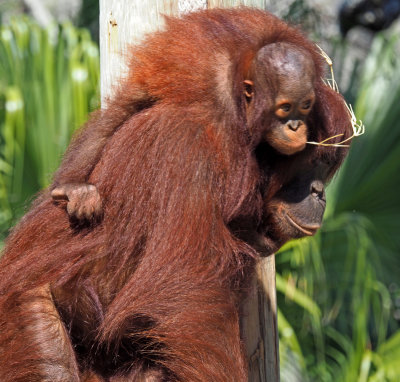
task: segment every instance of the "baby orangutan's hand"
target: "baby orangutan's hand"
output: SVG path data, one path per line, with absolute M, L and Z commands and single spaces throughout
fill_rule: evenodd
M 70 218 L 74 218 L 80 221 L 92 221 L 100 218 L 102 211 L 102 202 L 96 186 L 84 183 L 66 183 L 52 190 L 51 197 L 56 201 L 67 201 L 66 208 Z

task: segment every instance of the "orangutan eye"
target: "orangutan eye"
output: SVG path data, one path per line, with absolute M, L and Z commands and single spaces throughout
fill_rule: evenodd
M 287 102 L 285 102 L 278 104 L 276 107 L 275 115 L 279 118 L 281 118 L 283 119 L 288 117 L 292 109 L 292 105 L 291 104 Z
M 311 108 L 312 104 L 312 100 L 308 100 L 302 105 L 302 109 L 305 110 L 309 110 Z
M 279 109 L 286 113 L 289 113 L 291 109 L 291 104 L 287 103 L 283 103 L 285 104 L 280 105 Z

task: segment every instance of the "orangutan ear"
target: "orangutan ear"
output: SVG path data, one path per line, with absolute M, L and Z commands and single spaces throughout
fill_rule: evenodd
M 244 92 L 246 99 L 247 102 L 250 103 L 253 97 L 254 93 L 253 89 L 254 83 L 253 81 L 249 80 L 245 80 L 243 81 L 244 85 Z

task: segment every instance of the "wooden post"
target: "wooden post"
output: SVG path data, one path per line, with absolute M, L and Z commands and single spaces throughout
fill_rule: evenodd
M 140 41 L 145 34 L 158 29 L 164 25 L 162 15 L 174 15 L 199 8 L 228 7 L 244 5 L 265 9 L 269 0 L 153 0 L 149 1 L 137 0 L 100 0 L 100 33 L 101 91 L 102 105 L 104 106 L 107 98 L 111 96 L 115 85 L 120 77 L 125 75 L 126 71 L 125 63 L 127 47 L 131 44 Z M 279 355 L 277 325 L 275 277 L 275 260 L 273 255 L 264 259 L 258 264 L 256 274 L 253 280 L 254 292 L 243 303 L 242 309 L 241 326 L 242 335 L 245 343 L 249 367 L 249 382 L 279 382 Z
M 111 96 L 116 84 L 120 78 L 126 74 L 127 68 L 125 64 L 128 45 L 139 42 L 145 34 L 156 30 L 163 26 L 163 14 L 168 15 L 178 14 L 177 1 L 157 0 L 146 1 L 140 0 L 100 0 L 100 23 L 99 27 L 100 35 L 100 60 L 101 82 L 101 98 L 103 107 L 107 98 Z
M 261 260 L 257 266 L 255 276 L 252 281 L 253 293 L 242 303 L 241 331 L 246 347 L 249 370 L 249 382 L 277 382 L 280 380 L 279 371 L 279 343 L 277 323 L 277 310 L 276 297 L 275 274 L 275 256 L 272 255 Z

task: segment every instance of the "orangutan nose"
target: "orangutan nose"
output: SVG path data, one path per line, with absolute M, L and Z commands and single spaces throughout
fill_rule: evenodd
M 293 131 L 297 131 L 300 126 L 301 126 L 303 122 L 299 120 L 291 120 L 287 122 L 287 126 Z
M 325 202 L 326 201 L 325 196 L 324 185 L 322 181 L 318 180 L 314 180 L 311 184 L 311 195 L 319 199 L 320 200 Z

